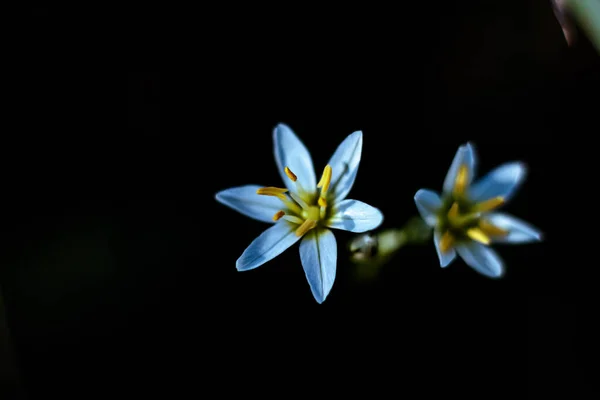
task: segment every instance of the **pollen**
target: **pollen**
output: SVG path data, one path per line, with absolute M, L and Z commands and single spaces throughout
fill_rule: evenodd
M 331 182 L 332 174 L 332 169 L 330 165 L 326 165 L 323 172 L 321 179 L 316 187 L 321 188 L 321 197 L 325 197 L 323 196 L 328 190 Z
M 456 176 L 454 187 L 454 194 L 458 196 L 464 194 L 469 176 L 468 175 L 468 167 L 463 163 L 459 168 L 458 172 Z
M 494 225 L 489 222 L 482 219 L 482 220 L 479 221 L 479 228 L 487 235 L 492 237 L 497 236 L 504 236 L 508 234 L 508 231 L 504 229 L 498 227 Z
M 317 226 L 317 221 L 311 219 L 307 219 L 296 229 L 295 233 L 298 237 L 302 236 L 312 229 Z
M 273 221 L 277 221 L 282 218 L 285 214 L 286 213 L 282 210 L 279 210 L 273 217 Z
M 479 228 L 475 227 L 476 228 L 471 228 L 466 231 L 467 235 L 473 240 L 481 243 L 485 245 L 489 245 L 491 242 L 490 238 L 488 237 L 484 231 Z
M 297 176 L 291 171 L 289 167 L 286 166 L 284 170 L 285 174 L 289 177 L 288 178 L 294 182 L 298 181 L 297 180 Z
M 475 207 L 478 211 L 483 212 L 494 210 L 505 203 L 505 199 L 503 197 L 499 196 L 497 197 L 491 198 L 482 202 L 478 203 Z
M 287 198 L 284 194 L 289 190 L 287 189 L 280 188 L 274 187 L 265 187 L 263 188 L 259 188 L 256 193 L 260 195 L 264 195 L 277 197 L 281 200 L 286 202 Z
M 272 187 L 264 187 L 257 190 L 256 194 L 276 197 L 281 200 L 285 207 L 273 215 L 272 219 L 276 222 L 282 219 L 295 225 L 295 233 L 298 237 L 305 235 L 309 231 L 317 227 L 321 221 L 327 217 L 327 208 L 328 204 L 326 195 L 331 183 L 332 175 L 332 169 L 330 165 L 326 165 L 322 177 L 317 186 L 320 190 L 318 197 L 314 196 L 314 190 L 307 191 L 302 188 L 301 183 L 296 174 L 287 166 L 284 169 L 285 175 L 296 185 L 296 189 L 291 189 Z
M 443 253 L 447 253 L 452 247 L 455 241 L 454 237 L 450 232 L 446 231 L 442 236 L 440 240 L 439 247 L 441 252 Z
M 458 203 L 454 202 L 449 210 L 447 214 L 447 217 L 450 219 L 456 219 L 459 215 L 459 207 Z

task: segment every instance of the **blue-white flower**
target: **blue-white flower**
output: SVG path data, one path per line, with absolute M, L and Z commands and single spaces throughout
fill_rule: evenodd
M 541 240 L 542 235 L 536 228 L 508 214 L 494 211 L 508 201 L 526 177 L 526 166 L 520 162 L 509 162 L 498 167 L 483 178 L 472 184 L 475 175 L 476 157 L 472 144 L 468 143 L 459 148 L 444 181 L 442 196 L 431 190 L 423 189 L 416 192 L 415 199 L 416 205 L 422 217 L 434 230 L 434 241 L 441 267 L 446 267 L 453 261 L 458 253 L 469 266 L 485 276 L 499 278 L 504 274 L 504 266 L 501 258 L 488 245 L 495 243 L 525 243 Z
M 216 200 L 251 218 L 275 224 L 255 239 L 237 260 L 236 267 L 240 272 L 256 268 L 277 256 L 302 238 L 299 248 L 301 261 L 313 295 L 317 302 L 322 303 L 330 292 L 336 276 L 337 250 L 336 240 L 329 227 L 353 232 L 363 232 L 377 228 L 383 220 L 383 215 L 378 209 L 357 200 L 345 200 L 355 181 L 362 151 L 362 132 L 358 131 L 351 134 L 340 144 L 324 169 L 321 179 L 317 182 L 312 160 L 309 151 L 288 126 L 280 123 L 273 131 L 275 161 L 287 188 L 282 188 L 248 185 L 231 188 L 217 193 Z

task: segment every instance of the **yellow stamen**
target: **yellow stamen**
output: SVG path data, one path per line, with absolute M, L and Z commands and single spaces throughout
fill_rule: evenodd
M 325 169 L 324 169 L 322 177 L 317 186 L 317 187 L 322 188 L 321 191 L 321 197 L 324 197 L 324 195 L 328 190 L 331 182 L 332 174 L 332 169 L 330 165 L 326 165 Z
M 321 207 L 327 207 L 327 202 L 325 198 L 324 197 L 320 197 L 318 200 L 318 205 Z
M 488 236 L 504 236 L 508 234 L 508 231 L 504 229 L 498 227 L 484 220 L 480 220 L 478 225 L 481 230 Z
M 503 197 L 499 196 L 484 201 L 479 203 L 475 206 L 478 211 L 484 212 L 493 210 L 502 205 L 505 201 Z
M 489 245 L 491 242 L 490 238 L 484 233 L 484 231 L 479 228 L 475 227 L 476 228 L 471 228 L 467 230 L 467 235 L 473 240 L 481 243 L 487 245 Z
M 284 170 L 286 175 L 288 176 L 288 178 L 294 182 L 298 181 L 297 180 L 297 176 L 286 166 Z
M 264 188 L 259 188 L 256 193 L 260 195 L 264 195 L 277 197 L 281 200 L 286 202 L 287 198 L 284 194 L 289 190 L 285 189 L 273 187 L 266 187 Z
M 284 218 L 283 219 L 296 224 L 301 225 L 304 221 L 304 220 L 296 216 L 290 215 L 286 215 L 282 217 Z
M 315 227 L 317 223 L 316 221 L 311 219 L 307 219 L 297 228 L 295 232 L 296 236 L 300 237 Z
M 441 252 L 444 253 L 448 252 L 452 247 L 454 243 L 455 239 L 449 231 L 445 231 L 440 240 L 439 247 Z
M 273 221 L 277 221 L 282 218 L 285 214 L 286 213 L 282 210 L 279 210 L 273 217 Z
M 459 167 L 459 168 L 458 172 L 456 176 L 454 187 L 454 193 L 455 195 L 459 195 L 463 194 L 466 188 L 468 179 L 468 167 L 464 164 Z
M 447 214 L 448 218 L 451 219 L 456 219 L 459 215 L 459 207 L 458 203 L 454 202 L 451 207 Z

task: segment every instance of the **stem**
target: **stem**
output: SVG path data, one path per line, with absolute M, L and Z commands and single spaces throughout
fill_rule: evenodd
M 349 247 L 351 254 L 351 261 L 357 265 L 357 272 L 360 279 L 366 279 L 374 277 L 377 273 L 380 267 L 389 261 L 392 256 L 400 249 L 407 244 L 418 244 L 426 242 L 431 237 L 432 229 L 424 223 L 421 217 L 413 217 L 401 228 L 397 228 L 365 233 L 356 237 L 350 242 Z
M 567 9 L 571 12 L 573 16 L 586 33 L 590 41 L 596 48 L 599 53 L 600 51 L 600 0 L 569 0 L 564 3 Z

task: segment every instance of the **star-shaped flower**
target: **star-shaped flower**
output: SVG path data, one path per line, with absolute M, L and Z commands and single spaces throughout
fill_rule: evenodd
M 434 241 L 441 267 L 446 267 L 453 261 L 458 253 L 468 265 L 480 273 L 489 277 L 498 278 L 504 274 L 504 265 L 501 259 L 489 245 L 496 243 L 523 243 L 541 240 L 542 235 L 536 228 L 508 214 L 494 211 L 509 200 L 526 177 L 526 166 L 520 162 L 510 162 L 499 166 L 478 182 L 471 184 L 475 174 L 476 157 L 472 144 L 468 143 L 459 148 L 444 181 L 442 197 L 433 191 L 425 189 L 418 190 L 415 196 L 416 205 L 422 217 L 434 230 Z
M 301 262 L 313 295 L 318 303 L 322 303 L 330 292 L 336 276 L 337 246 L 335 236 L 329 228 L 339 229 L 354 232 L 363 232 L 377 228 L 383 220 L 383 215 L 379 210 L 360 201 L 345 199 L 354 184 L 362 152 L 362 132 L 358 131 L 351 134 L 340 144 L 324 169 L 321 180 L 317 183 L 310 152 L 287 125 L 279 124 L 273 131 L 275 161 L 287 188 L 268 187 L 248 185 L 231 188 L 217 193 L 216 200 L 249 217 L 274 224 L 255 239 L 237 260 L 236 267 L 240 272 L 256 268 L 271 260 L 301 239 L 299 247 Z

